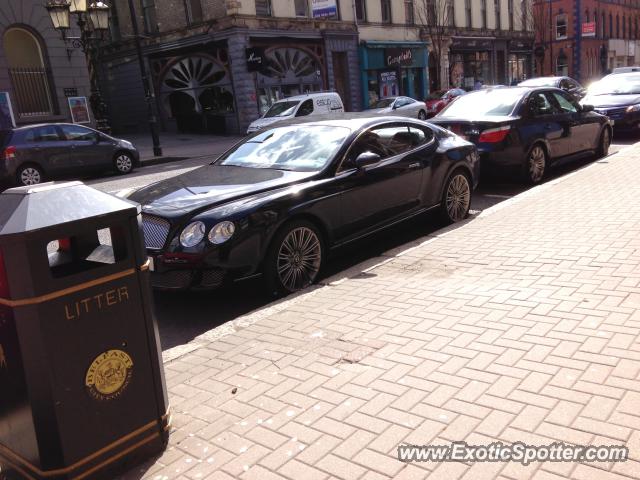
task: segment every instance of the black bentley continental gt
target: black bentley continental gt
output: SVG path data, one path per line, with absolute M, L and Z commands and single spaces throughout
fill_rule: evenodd
M 472 144 L 445 130 L 422 121 L 396 117 L 365 117 L 311 122 L 299 125 L 281 126 L 262 131 L 242 141 L 211 164 L 140 189 L 128 197 L 142 204 L 145 240 L 152 267 L 152 284 L 159 289 L 208 289 L 218 287 L 226 280 L 238 280 L 263 274 L 271 292 L 283 294 L 303 289 L 314 282 L 330 250 L 437 207 L 446 221 L 456 223 L 467 216 L 478 177 L 479 155 Z

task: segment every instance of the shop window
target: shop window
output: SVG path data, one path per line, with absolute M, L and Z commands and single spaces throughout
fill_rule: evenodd
M 155 0 L 142 0 L 142 4 L 144 23 L 146 33 L 157 33 L 159 30 L 156 13 Z
M 18 115 L 21 119 L 52 115 L 54 111 L 54 101 L 51 94 L 50 79 L 50 73 L 45 64 L 45 55 L 42 43 L 35 33 L 23 28 L 9 28 L 4 35 L 4 50 L 9 69 L 9 74 L 13 88 Z
M 560 14 L 556 16 L 556 39 L 558 40 L 567 38 L 567 14 Z
M 271 4 L 271 0 L 256 0 L 256 15 L 259 16 L 271 16 L 272 14 Z
M 385 23 L 391 23 L 392 21 L 391 4 L 391 0 L 381 0 L 381 14 L 382 22 Z
M 296 16 L 299 17 L 307 17 L 308 15 L 308 4 L 307 0 L 294 0 L 295 12 Z
M 501 0 L 494 0 L 495 23 L 495 28 L 498 30 L 502 29 L 501 24 Z
M 415 23 L 414 12 L 414 4 L 413 0 L 405 0 L 404 4 L 405 10 L 405 23 L 408 25 L 412 25 Z
M 356 19 L 360 22 L 366 22 L 367 20 L 366 15 L 366 11 L 365 0 L 355 0 Z
M 185 6 L 187 17 L 187 22 L 189 25 L 194 24 L 201 23 L 203 19 L 203 13 L 202 9 L 201 0 L 185 0 Z

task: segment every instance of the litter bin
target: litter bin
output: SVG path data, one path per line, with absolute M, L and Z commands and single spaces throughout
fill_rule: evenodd
M 10 189 L 0 195 L 0 477 L 48 479 L 108 478 L 162 451 L 167 445 L 170 419 L 156 323 L 152 315 L 147 258 L 143 245 L 140 206 L 75 182 L 53 183 Z

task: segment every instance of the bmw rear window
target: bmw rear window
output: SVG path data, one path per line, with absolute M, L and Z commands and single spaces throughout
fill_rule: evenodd
M 523 95 L 523 89 L 517 89 L 501 88 L 501 89 L 473 92 L 460 96 L 440 113 L 439 117 L 459 117 L 464 118 L 468 117 L 470 112 L 475 116 L 507 116 L 511 114 Z

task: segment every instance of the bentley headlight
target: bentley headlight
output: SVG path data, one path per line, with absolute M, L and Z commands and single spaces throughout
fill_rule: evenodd
M 197 244 L 201 242 L 205 235 L 205 227 L 204 223 L 200 221 L 196 221 L 191 223 L 185 227 L 180 235 L 180 242 L 182 246 L 187 248 L 196 246 Z
M 233 222 L 228 221 L 224 221 L 215 225 L 210 231 L 208 237 L 209 241 L 213 244 L 221 244 L 229 240 L 233 235 L 235 231 L 235 226 Z
M 629 113 L 640 111 L 640 104 L 635 104 L 630 106 L 629 106 L 626 108 L 626 112 Z

